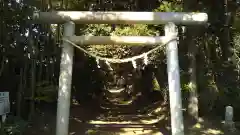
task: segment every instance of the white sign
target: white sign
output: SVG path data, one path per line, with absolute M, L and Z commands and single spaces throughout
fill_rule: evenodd
M 10 112 L 10 107 L 9 96 L 9 92 L 0 92 L 0 115 L 4 115 Z

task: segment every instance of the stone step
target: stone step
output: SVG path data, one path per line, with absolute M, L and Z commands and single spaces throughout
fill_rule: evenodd
M 157 129 L 157 127 L 153 124 L 84 124 L 85 127 L 90 128 L 99 128 L 103 129 L 106 128 L 104 129 L 113 128 L 140 128 L 149 129 L 153 129 L 153 128 Z
M 84 127 L 84 129 L 89 129 L 84 133 L 86 134 L 91 133 L 89 134 L 96 135 L 163 135 L 164 132 L 164 134 L 168 131 L 163 130 L 165 129 L 158 126 L 160 125 L 154 124 L 146 124 L 139 122 L 112 122 L 104 121 L 106 122 L 101 121 L 99 122 L 95 121 L 92 121 L 88 122 L 80 122 L 79 125 Z M 96 131 L 94 132 L 92 134 L 92 131 Z M 73 128 L 72 130 L 74 130 Z
M 104 115 L 97 117 L 95 122 L 98 121 L 100 121 L 104 123 L 114 122 L 112 123 L 127 122 L 125 123 L 138 122 L 147 124 L 151 123 L 152 124 L 157 122 L 161 120 L 163 120 L 167 117 L 166 116 L 162 114 L 157 116 L 158 115 L 145 115 L 137 114 L 139 115 L 134 114 L 130 115 L 128 114 L 124 114 L 126 115 L 121 115 L 115 116 L 105 115 L 104 117 Z M 95 124 L 99 124 L 100 123 L 93 123 Z
M 104 110 L 118 111 L 120 112 L 126 110 L 135 110 L 135 112 L 149 112 L 149 111 L 151 112 L 155 110 L 163 110 L 167 108 L 167 104 L 165 105 L 161 104 L 161 102 L 152 103 L 151 105 L 143 105 L 139 106 L 138 104 L 134 103 L 129 105 L 123 104 L 117 104 L 106 102 L 104 103 L 102 103 L 100 107 Z M 145 107 L 142 107 L 143 106 Z
M 165 129 L 160 128 L 154 125 L 148 124 L 101 124 L 97 125 L 91 124 L 89 124 L 83 127 L 87 127 L 89 129 L 86 133 L 87 135 L 88 131 L 90 134 L 99 135 L 161 135 L 170 134 L 170 132 L 165 130 Z M 96 133 L 91 133 L 91 131 L 99 131 Z

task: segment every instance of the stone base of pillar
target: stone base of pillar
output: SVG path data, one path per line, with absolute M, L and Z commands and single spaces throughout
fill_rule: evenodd
M 235 124 L 234 122 L 225 122 L 224 125 L 224 130 L 229 132 L 233 132 L 236 131 Z

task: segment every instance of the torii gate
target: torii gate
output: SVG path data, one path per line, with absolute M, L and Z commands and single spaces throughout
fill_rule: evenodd
M 82 45 L 85 44 L 138 44 L 143 45 L 147 44 L 151 45 L 162 44 L 166 44 L 167 60 L 168 83 L 170 100 L 171 119 L 172 135 L 184 135 L 184 130 L 182 108 L 182 101 L 181 96 L 179 68 L 178 57 L 177 38 L 178 34 L 175 24 L 180 25 L 201 25 L 206 23 L 208 19 L 207 13 L 196 13 L 174 12 L 100 12 L 78 11 L 56 11 L 54 12 L 35 12 L 33 16 L 33 22 L 36 23 L 61 24 L 64 24 L 64 38 L 74 43 Z M 60 71 L 59 82 L 58 101 L 57 114 L 56 131 L 56 135 L 68 135 L 69 118 L 70 106 L 70 100 L 72 77 L 73 49 L 74 48 L 70 43 L 65 41 L 63 42 L 62 49 Z M 146 36 L 117 36 L 113 37 L 109 36 L 75 36 L 75 23 L 82 24 L 151 24 L 165 24 L 165 36 L 158 36 L 154 37 Z

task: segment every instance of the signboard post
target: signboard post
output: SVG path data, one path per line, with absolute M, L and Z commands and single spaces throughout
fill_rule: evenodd
M 1 118 L 0 127 L 1 128 L 2 123 L 4 123 L 5 122 L 7 113 L 11 112 L 10 111 L 10 107 L 9 96 L 9 92 L 0 92 L 0 114 Z

